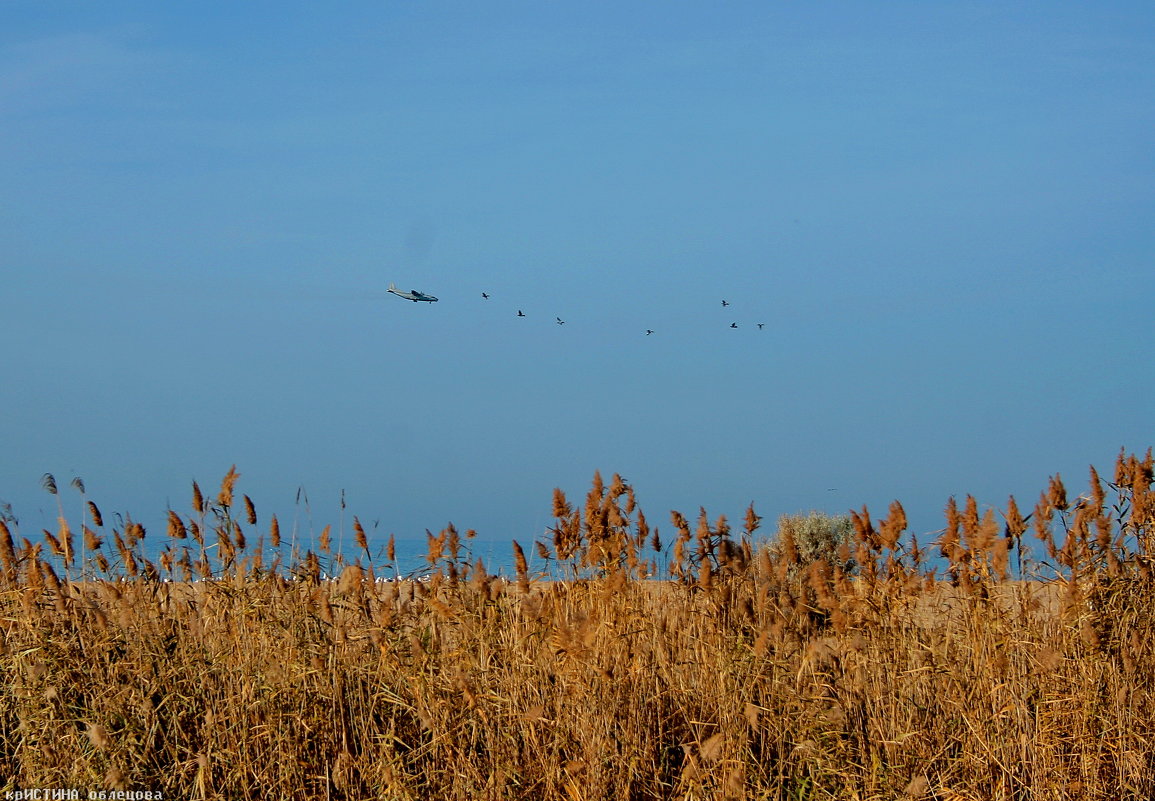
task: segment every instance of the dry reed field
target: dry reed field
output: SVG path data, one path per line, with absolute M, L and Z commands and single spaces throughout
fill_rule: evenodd
M 375 561 L 356 518 L 354 553 L 335 554 L 327 528 L 314 548 L 295 550 L 282 540 L 276 518 L 260 522 L 251 500 L 234 496 L 237 473 L 230 470 L 214 499 L 195 486 L 189 514 L 170 513 L 167 540 L 154 561 L 145 557 L 138 524 L 111 525 L 90 502 L 82 521 L 65 520 L 32 541 L 8 523 L 0 533 L 0 792 L 47 788 L 149 791 L 167 799 L 1017 799 L 1155 798 L 1155 692 L 1152 455 L 1120 455 L 1110 482 L 1091 469 L 1088 491 L 1072 499 L 1057 476 L 1026 515 L 1011 498 L 1004 510 L 980 512 L 975 498 L 948 503 L 944 530 L 934 543 L 916 543 L 897 501 L 880 521 L 856 510 L 845 535 L 821 542 L 799 517 L 785 517 L 765 540 L 752 507 L 738 529 L 702 511 L 695 522 L 674 511 L 668 541 L 648 523 L 627 483 L 598 477 L 580 506 L 555 491 L 552 538 L 530 545 L 562 580 L 532 574 L 518 543 L 516 576 L 494 577 L 468 554 L 469 538 L 450 527 L 429 539 L 429 581 L 396 581 L 393 547 Z

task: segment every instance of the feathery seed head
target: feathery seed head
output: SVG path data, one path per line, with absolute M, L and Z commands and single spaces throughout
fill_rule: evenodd
M 1047 498 L 1048 505 L 1057 510 L 1064 511 L 1068 508 L 1068 504 L 1066 491 L 1059 474 L 1057 474 L 1051 478 Z
M 236 482 L 240 475 L 236 470 L 235 464 L 233 464 L 222 480 L 220 491 L 217 500 L 217 505 L 225 509 L 232 507 L 234 489 Z

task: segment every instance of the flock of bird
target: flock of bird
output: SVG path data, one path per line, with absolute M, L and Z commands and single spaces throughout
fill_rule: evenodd
M 515 316 L 519 318 L 524 318 L 528 316 L 519 308 Z M 566 321 L 559 317 L 555 317 L 555 321 L 557 325 L 565 325 Z M 721 299 L 721 305 L 724 309 L 731 305 L 726 299 Z M 646 336 L 654 335 L 655 330 L 647 328 L 644 332 Z M 489 293 L 483 291 L 481 294 L 482 299 L 487 300 L 491 297 Z M 734 329 L 739 329 L 738 322 L 730 322 L 729 328 Z M 764 329 L 765 323 L 760 322 L 756 324 L 759 330 Z

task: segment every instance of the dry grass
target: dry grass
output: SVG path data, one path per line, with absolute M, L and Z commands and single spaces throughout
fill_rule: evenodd
M 1155 797 L 1155 705 L 1151 537 L 1155 508 L 1150 451 L 1144 459 L 1121 455 L 1110 483 L 1092 471 L 1089 491 L 1072 503 L 1057 476 L 1026 517 L 1011 500 L 1001 517 L 951 502 L 934 562 L 907 534 L 900 504 L 876 524 L 865 509 L 854 514 L 854 536 L 838 557 L 805 563 L 802 548 L 754 545 L 760 521 L 751 508 L 740 532 L 702 512 L 694 526 L 677 512 L 663 581 L 656 581 L 660 543 L 623 480 L 595 481 L 582 508 L 555 492 L 553 540 L 535 544 L 570 580 L 548 582 L 531 574 L 520 545 L 513 579 L 491 577 L 452 527 L 429 539 L 432 580 L 380 582 L 396 565 L 370 563 L 362 527 L 355 521 L 358 561 L 320 553 L 283 551 L 275 519 L 261 530 L 250 498 L 234 510 L 235 469 L 226 476 L 215 502 L 194 486 L 193 513 L 169 516 L 169 543 L 155 564 L 142 556 L 138 524 L 108 529 L 94 503 L 87 506 L 79 550 L 67 520 L 34 544 L 7 525 L 0 532 L 0 662 L 7 680 L 0 694 L 0 788 L 119 788 L 162 791 L 165 798 L 596 799 L 1110 799 Z

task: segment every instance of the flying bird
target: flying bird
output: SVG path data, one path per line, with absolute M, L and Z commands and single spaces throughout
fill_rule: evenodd
M 648 336 L 653 334 L 655 332 L 651 329 L 646 329 L 645 334 Z
M 563 325 L 566 323 L 559 317 L 555 317 L 555 319 L 558 325 Z
M 517 316 L 519 317 L 523 317 L 527 316 L 523 313 L 523 311 L 519 309 L 517 313 Z
M 483 298 L 484 299 L 489 299 L 489 294 L 485 292 L 482 292 L 481 295 Z
M 736 322 L 730 324 L 730 328 L 735 329 L 739 328 L 738 327 Z
M 723 299 L 721 302 L 721 306 L 726 307 L 730 305 L 730 303 L 729 302 Z
M 760 331 L 761 330 L 763 329 L 765 324 L 763 323 L 758 323 L 757 325 Z

